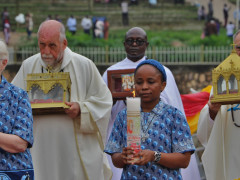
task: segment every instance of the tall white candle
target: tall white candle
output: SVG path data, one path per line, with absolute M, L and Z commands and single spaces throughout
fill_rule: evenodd
M 140 150 L 141 142 L 141 130 L 140 111 L 140 98 L 138 97 L 127 97 L 127 145 L 128 147 L 132 147 L 137 154 Z

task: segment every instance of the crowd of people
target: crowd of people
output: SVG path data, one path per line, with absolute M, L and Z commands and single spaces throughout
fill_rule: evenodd
M 198 20 L 202 20 L 205 21 L 201 38 L 204 38 L 208 36 L 214 35 L 218 35 L 221 27 L 224 27 L 226 30 L 226 34 L 228 37 L 232 37 L 235 29 L 235 22 L 229 20 L 229 13 L 232 7 L 225 3 L 222 10 L 223 14 L 224 21 L 220 22 L 214 15 L 213 0 L 209 0 L 207 7 L 206 7 L 200 3 L 194 3 L 198 8 L 197 12 Z M 71 15 L 66 19 L 66 23 L 65 25 L 70 33 L 73 35 L 77 32 L 77 30 L 81 28 L 85 34 L 91 35 L 95 38 L 101 38 L 108 39 L 108 35 L 110 24 L 106 17 L 90 17 L 87 15 L 80 18 L 81 20 L 80 22 L 76 22 L 78 18 Z M 120 4 L 122 13 L 122 22 L 123 26 L 129 26 L 129 5 L 138 5 L 138 0 L 121 0 L 119 4 Z M 9 14 L 5 6 L 1 15 L 2 19 L 2 31 L 3 29 L 6 44 L 8 45 L 10 40 L 11 25 L 10 21 Z M 28 39 L 30 39 L 33 31 L 33 13 L 26 13 L 25 18 L 26 30 Z M 54 19 L 58 21 L 63 23 L 62 19 L 61 19 L 57 13 L 54 18 L 50 13 L 46 19 Z M 236 20 L 237 14 L 235 10 L 233 15 Z M 150 4 L 155 4 L 153 1 L 149 1 Z M 112 1 L 106 1 L 106 3 L 110 3 Z
M 119 150 L 113 151 L 112 143 L 117 141 L 109 134 L 119 128 L 112 125 L 112 121 L 121 124 L 126 121 L 126 108 L 112 108 L 113 102 L 111 93 L 95 65 L 90 59 L 69 50 L 64 25 L 57 20 L 46 20 L 38 28 L 38 44 L 40 52 L 24 60 L 18 72 L 14 78 L 11 86 L 22 88 L 16 90 L 26 95 L 25 99 L 17 98 L 17 92 L 12 94 L 15 101 L 28 107 L 17 110 L 20 106 L 15 103 L 10 103 L 21 115 L 16 113 L 4 115 L 4 122 L 15 127 L 17 131 L 7 131 L 7 126 L 0 127 L 1 133 L 10 134 L 23 142 L 24 146 L 18 151 L 27 153 L 24 158 L 28 155 L 29 165 L 23 162 L 21 167 L 8 165 L 12 159 L 0 159 L 6 161 L 6 167 L 0 169 L 1 174 L 17 178 L 16 174 L 21 177 L 28 175 L 32 177 L 34 167 L 34 175 L 36 180 L 47 179 L 57 180 L 62 179 L 110 179 L 115 172 L 109 166 L 110 160 L 104 152 L 111 154 L 115 166 L 123 168 L 122 178 L 147 176 L 154 178 L 158 176 L 181 179 L 185 172 L 179 168 L 186 168 L 195 156 L 191 156 L 195 150 L 189 127 L 187 123 L 179 93 L 173 76 L 170 70 L 155 60 L 148 60 L 144 54 L 148 45 L 146 32 L 142 28 L 136 27 L 131 29 L 126 33 L 124 45 L 127 53 L 127 59 L 120 63 L 125 65 L 125 61 L 129 61 L 136 68 L 135 77 L 136 95 L 142 98 L 141 107 L 144 121 L 142 125 L 148 138 L 142 141 L 141 152 L 136 155 L 142 159 L 134 165 L 129 162 L 128 156 L 132 150 L 121 142 L 127 137 L 125 131 L 121 131 L 123 139 L 119 139 Z M 66 108 L 64 114 L 32 114 L 26 91 L 27 85 L 26 78 L 29 73 L 45 73 L 47 72 L 69 72 L 72 83 L 70 101 L 64 103 L 70 108 Z M 1 154 L 7 153 L 11 155 L 16 152 L 8 148 L 8 143 L 0 139 Z M 1 55 L 2 66 L 1 71 L 7 65 L 8 56 Z M 111 114 L 116 114 L 123 111 L 124 116 L 116 117 L 117 121 L 112 119 L 109 124 Z M 150 78 L 157 82 L 142 86 L 141 80 L 148 82 Z M 153 125 L 157 123 L 164 123 L 168 131 Z M 189 179 L 198 177 L 194 171 L 190 171 Z M 22 129 L 26 134 L 19 132 L 24 122 L 30 130 L 26 128 Z M 143 172 L 135 174 L 132 170 L 134 166 Z M 2 76 L 1 88 L 7 81 Z M 146 128 L 157 133 L 154 137 Z M 158 110 L 163 108 L 167 111 L 159 114 Z M 168 163 L 174 158 L 177 162 Z M 152 173 L 153 167 L 157 167 L 156 171 Z M 166 117 L 161 116 L 171 111 Z M 183 131 L 181 137 L 177 132 Z M 151 167 L 143 168 L 150 163 Z M 160 145 L 154 144 L 155 140 Z M 8 53 L 5 47 L 4 53 Z M 20 117 L 26 114 L 26 118 Z M 11 121 L 15 118 L 16 123 Z M 152 144 L 147 143 L 153 140 Z M 18 121 L 22 125 L 17 125 Z M 167 137 L 159 140 L 163 136 Z M 159 170 L 164 172 L 159 174 Z M 134 174 L 129 175 L 130 171 Z M 178 120 L 176 125 L 175 120 Z
M 111 66 L 101 75 L 93 61 L 71 50 L 68 46 L 65 26 L 60 19 L 53 19 L 49 16 L 47 20 L 43 21 L 39 27 L 37 33 L 39 52 L 23 61 L 19 70 L 11 83 L 7 82 L 2 73 L 6 66 L 9 59 L 7 43 L 0 39 L 0 107 L 1 111 L 0 128 L 0 178 L 8 178 L 12 180 L 27 179 L 46 180 L 84 179 L 95 180 L 144 179 L 201 180 L 196 160 L 194 143 L 186 118 L 180 94 L 171 70 L 156 60 L 149 58 L 145 55 L 146 50 L 149 45 L 147 33 L 142 27 L 131 27 L 125 34 L 123 45 L 125 49 L 126 58 Z M 238 152 L 239 143 L 236 141 L 240 126 L 237 121 L 233 124 L 234 118 L 238 118 L 238 105 L 231 106 L 218 103 L 213 103 L 209 100 L 208 104 L 204 107 L 200 115 L 199 126 L 197 134 L 199 139 L 206 149 L 203 155 L 203 162 L 207 179 L 212 180 L 219 179 L 226 180 L 240 178 Z M 33 73 L 54 73 L 63 72 L 69 73 L 71 81 L 71 96 L 69 102 L 64 102 L 67 107 L 61 114 L 54 112 L 50 114 L 33 114 L 27 91 L 27 75 Z M 127 143 L 128 120 L 127 113 L 127 105 L 125 100 L 114 100 L 109 88 L 108 71 L 134 69 L 134 84 L 137 97 L 140 97 L 140 135 L 141 148 L 139 152 L 135 152 Z M 97 18 L 93 20 L 86 16 L 80 21 L 84 32 L 90 36 L 92 28 L 95 38 L 107 38 L 108 34 L 103 33 L 109 28 L 106 18 Z M 73 36 L 77 31 L 77 20 L 72 14 L 67 21 L 66 27 Z M 240 57 L 240 30 L 233 37 L 235 53 Z M 32 15 L 28 13 L 26 21 L 27 34 L 30 39 L 33 28 Z M 219 33 L 213 21 L 213 12 L 210 12 L 211 19 L 208 25 L 213 33 Z M 3 14 L 5 22 L 10 17 L 8 13 Z
M 71 34 L 71 35 L 75 35 L 78 29 L 82 28 L 84 33 L 93 36 L 93 38 L 102 38 L 106 40 L 108 39 L 109 33 L 109 29 L 110 25 L 106 17 L 93 17 L 91 18 L 87 15 L 81 18 L 81 21 L 78 25 L 77 18 L 73 16 L 75 15 L 70 15 L 68 19 L 66 21 L 66 27 Z M 27 39 L 30 40 L 32 39 L 32 35 L 34 28 L 33 14 L 31 13 L 26 13 L 25 15 L 20 13 L 19 15 L 15 17 L 16 22 L 20 24 L 25 24 L 27 36 Z M 7 7 L 4 7 L 2 12 L 1 14 L 2 26 L 2 30 L 4 35 L 4 39 L 6 44 L 9 45 L 10 39 L 11 26 L 10 19 L 10 15 L 7 9 Z M 64 23 L 63 22 L 59 15 L 57 13 L 54 18 L 50 13 L 45 20 L 55 20 L 59 22 Z
M 201 35 L 201 37 L 202 39 L 208 36 L 214 35 L 218 35 L 221 27 L 225 28 L 226 32 L 226 36 L 232 38 L 235 31 L 235 23 L 234 23 L 231 21 L 229 21 L 229 11 L 231 10 L 231 6 L 229 6 L 225 3 L 224 3 L 222 11 L 223 13 L 223 22 L 220 22 L 219 19 L 215 18 L 214 15 L 213 0 L 209 0 L 208 5 L 208 11 L 206 11 L 205 6 L 198 3 L 196 5 L 198 9 L 197 12 L 198 16 L 198 20 L 206 22 L 204 24 L 204 26 L 203 31 Z M 233 16 L 236 20 L 236 11 L 234 11 Z
M 67 19 L 66 26 L 69 32 L 73 35 L 75 35 L 80 26 L 85 34 L 90 35 L 92 35 L 93 38 L 102 38 L 106 40 L 108 39 L 109 25 L 110 27 L 110 25 L 106 17 L 97 17 L 93 16 L 92 18 L 87 15 L 81 18 L 81 20 L 79 24 L 78 25 L 77 18 L 72 15 L 69 15 L 71 16 Z M 56 17 L 55 20 L 57 20 L 58 19 Z M 53 18 L 49 18 L 47 19 L 51 19 Z M 63 21 L 59 21 L 59 20 L 57 21 L 61 22 Z

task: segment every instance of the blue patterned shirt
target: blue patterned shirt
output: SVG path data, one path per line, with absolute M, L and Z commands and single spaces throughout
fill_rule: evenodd
M 151 112 L 141 112 L 141 118 L 142 134 L 148 134 L 148 138 L 144 141 L 141 141 L 141 150 L 147 149 L 155 151 L 159 151 L 165 153 L 182 153 L 190 151 L 193 153 L 195 151 L 195 147 L 192 139 L 190 129 L 184 115 L 177 109 L 160 101 L 152 110 Z M 126 165 L 123 169 L 123 171 L 121 179 L 142 180 L 140 179 L 159 180 L 182 180 L 180 169 L 170 169 L 153 162 L 149 162 L 145 165 L 140 166 L 138 165 Z M 107 154 L 121 153 L 123 148 L 127 146 L 127 115 L 126 108 L 117 115 L 114 124 L 113 129 L 105 149 L 104 152 L 109 153 Z
M 28 147 L 25 152 L 19 153 L 10 153 L 0 148 L 0 177 L 4 176 L 2 172 L 8 172 L 6 175 L 11 176 L 8 173 L 17 175 L 18 173 L 22 174 L 33 175 L 33 168 L 32 159 L 29 148 L 31 148 L 33 144 L 33 122 L 32 111 L 27 92 L 7 82 L 5 78 L 2 75 L 2 80 L 0 86 L 0 132 L 7 134 L 11 134 L 16 135 L 28 142 Z M 24 172 L 24 170 L 29 170 L 28 172 Z

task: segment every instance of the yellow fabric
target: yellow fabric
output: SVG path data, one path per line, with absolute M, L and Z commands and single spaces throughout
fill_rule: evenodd
M 208 86 L 204 88 L 200 91 L 205 92 L 206 92 L 210 93 L 211 91 L 212 85 L 208 85 Z
M 187 117 L 187 121 L 189 125 L 191 132 L 191 134 L 193 134 L 197 131 L 198 121 L 200 113 L 199 111 L 196 115 Z M 208 92 L 210 93 L 212 87 L 213 86 L 209 85 L 208 86 L 202 89 L 201 92 Z
M 191 134 L 194 134 L 197 130 L 198 121 L 200 113 L 199 111 L 196 115 L 187 117 L 187 121 L 189 125 L 191 132 Z

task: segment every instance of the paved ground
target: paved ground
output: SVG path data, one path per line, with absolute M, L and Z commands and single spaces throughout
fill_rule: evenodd
M 14 46 L 20 41 L 22 37 L 27 36 L 27 34 L 22 32 L 11 32 L 10 35 L 10 39 L 9 46 Z M 2 31 L 0 31 L 0 38 L 4 40 L 4 36 Z
M 231 21 L 235 24 L 233 16 L 233 13 L 236 8 L 236 5 L 234 5 L 228 2 L 228 0 L 213 0 L 213 5 L 214 17 L 220 20 L 220 22 L 224 23 L 223 10 L 223 8 L 225 3 L 229 6 L 227 7 L 231 7 L 230 11 L 229 12 L 229 21 Z M 190 3 L 194 5 L 196 3 L 198 3 L 204 6 L 207 14 L 208 12 L 208 4 L 209 0 L 185 0 L 185 1 Z

